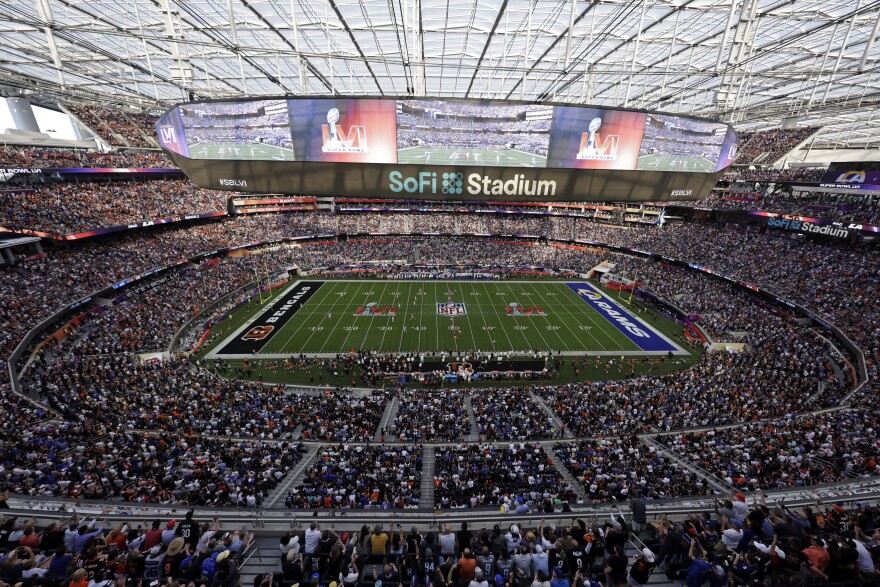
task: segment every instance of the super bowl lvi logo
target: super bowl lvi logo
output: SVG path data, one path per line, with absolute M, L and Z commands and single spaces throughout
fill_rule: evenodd
M 365 153 L 369 151 L 367 140 L 366 127 L 359 125 L 350 126 L 347 132 L 342 126 L 337 124 L 341 116 L 338 108 L 331 108 L 327 114 L 327 124 L 322 125 L 323 144 L 322 151 L 326 153 Z
M 522 306 L 517 302 L 511 302 L 506 306 L 505 311 L 506 315 L 511 316 L 545 316 L 547 315 L 540 306 Z
M 356 316 L 395 316 L 398 308 L 394 306 L 386 306 L 380 307 L 377 302 L 370 302 L 365 305 L 357 308 L 354 314 Z
M 616 160 L 618 157 L 619 135 L 606 135 L 603 141 L 599 132 L 602 122 L 602 117 L 595 117 L 590 121 L 587 132 L 582 133 L 581 143 L 577 156 L 577 160 Z

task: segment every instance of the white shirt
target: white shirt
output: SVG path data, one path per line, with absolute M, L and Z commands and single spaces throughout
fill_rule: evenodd
M 305 530 L 305 553 L 310 554 L 316 552 L 321 536 L 321 531 L 317 529 L 313 530 L 309 528 Z
M 857 567 L 860 572 L 867 573 L 872 573 L 876 570 L 871 556 L 864 544 L 857 540 L 854 540 L 858 556 L 857 563 Z
M 722 541 L 728 548 L 732 549 L 736 549 L 743 536 L 743 532 L 741 530 L 734 528 L 729 528 L 724 530 L 722 534 Z

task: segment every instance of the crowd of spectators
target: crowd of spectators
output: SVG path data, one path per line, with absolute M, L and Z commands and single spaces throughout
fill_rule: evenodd
M 195 511 L 189 510 L 182 519 L 163 521 L 156 519 L 145 527 L 140 524 L 122 522 L 114 527 L 104 518 L 96 516 L 90 520 L 77 514 L 46 526 L 38 526 L 36 518 L 5 518 L 0 536 L 0 582 L 4 585 L 39 585 L 44 587 L 131 586 L 150 584 L 180 585 L 195 584 L 229 587 L 240 585 L 239 565 L 245 552 L 252 546 L 254 534 L 243 529 L 224 531 L 219 518 L 201 523 L 194 519 Z
M 732 487 L 739 489 L 776 489 L 806 486 L 880 474 L 876 431 L 880 422 L 876 411 L 864 409 L 844 410 L 798 417 L 793 416 L 749 423 L 739 427 L 690 432 L 657 437 L 663 444 Z
M 44 254 L 25 254 L 15 266 L 4 266 L 0 272 L 0 355 L 0 367 L 25 333 L 44 318 L 81 297 L 128 278 L 203 252 L 285 236 L 311 234 L 316 230 L 325 231 L 323 222 L 330 217 L 322 216 L 306 223 L 298 214 L 273 216 L 244 217 L 193 226 L 158 226 L 145 232 L 129 232 L 103 239 L 86 241 L 73 248 L 54 249 Z M 337 253 L 299 249 L 296 261 L 308 266 L 315 266 L 319 260 L 349 261 L 340 246 Z
M 567 484 L 540 445 L 527 443 L 511 444 L 507 446 L 486 444 L 477 444 L 437 447 L 435 455 L 434 488 L 435 510 L 488 506 L 519 514 L 534 511 L 552 512 L 562 507 L 563 502 L 573 503 L 578 496 Z
M 344 444 L 321 448 L 315 461 L 307 470 L 302 483 L 290 491 L 285 502 L 287 507 L 306 508 L 359 508 L 406 509 L 418 507 L 421 490 L 422 451 L 421 445 L 397 446 L 356 446 Z
M 688 313 L 701 313 L 707 330 L 716 337 L 743 331 L 744 353 L 710 353 L 694 367 L 675 375 L 537 389 L 572 434 L 591 437 L 779 418 L 793 411 L 836 405 L 852 382 L 839 379 L 834 350 L 824 338 L 721 284 L 680 270 L 614 257 L 615 261 L 653 290 L 680 303 Z M 276 390 L 217 377 L 177 358 L 155 365 L 141 364 L 133 357 L 115 354 L 87 356 L 74 345 L 69 356 L 37 360 L 33 380 L 46 399 L 76 425 L 87 426 L 86 417 L 101 426 L 183 433 L 273 438 L 296 431 L 304 412 L 329 419 L 312 433 L 333 440 L 371 437 L 375 432 L 387 397 L 368 407 L 364 422 L 354 413 L 363 406 L 330 400 L 330 409 L 317 398 L 284 396 Z M 874 295 L 878 277 L 876 253 L 695 224 L 649 230 L 611 231 L 601 235 L 614 243 L 683 258 L 750 283 L 759 283 L 828 317 L 865 350 L 870 375 L 876 375 L 878 316 Z M 201 251 L 283 235 L 308 234 L 326 225 L 324 215 L 245 218 L 193 227 L 129 235 L 28 259 L 0 274 L 4 300 L 4 344 L 14 344 L 28 327 L 71 299 L 158 264 Z M 564 266 L 584 272 L 610 255 L 543 245 L 458 238 L 404 237 L 367 239 L 294 249 L 289 258 L 304 267 L 363 259 L 406 259 L 432 263 L 492 264 L 502 259 L 524 264 Z M 479 431 L 486 439 L 509 440 L 551 438 L 560 433 L 526 389 L 514 388 L 474 393 L 473 407 Z M 204 292 L 168 312 L 184 317 L 221 290 L 213 281 L 235 286 L 235 270 L 225 265 L 200 268 L 192 277 L 205 272 Z M 119 353 L 139 345 L 124 346 L 118 333 L 105 339 L 86 331 L 81 342 L 92 353 Z M 868 402 L 876 387 L 871 383 L 855 401 Z M 462 406 L 453 401 L 447 412 L 454 421 Z M 870 469 L 865 461 L 852 460 L 857 474 Z M 157 340 L 164 340 L 172 328 L 163 326 Z M 350 428 L 343 437 L 333 436 L 348 424 Z M 412 442 L 425 440 L 412 430 Z M 813 479 L 825 473 L 810 471 Z
M 72 346 L 77 354 L 86 355 L 162 351 L 169 348 L 172 337 L 188 319 L 226 293 L 253 281 L 255 272 L 279 269 L 290 256 L 281 254 L 269 260 L 262 256 L 227 259 L 222 262 L 218 259 L 204 261 L 197 267 L 172 273 L 150 290 L 132 295 L 99 313 L 90 314 L 78 330 L 68 335 L 65 346 Z
M 740 144 L 736 160 L 737 164 L 748 164 L 752 163 L 766 165 L 773 164 L 816 132 L 821 127 L 801 127 L 785 129 L 781 128 L 760 131 L 751 131 L 739 133 Z
M 880 221 L 880 202 L 876 196 L 871 194 L 856 194 L 806 191 L 794 189 L 779 190 L 767 195 L 749 191 L 738 191 L 733 187 L 726 191 L 714 191 L 704 200 L 697 204 L 700 208 L 747 210 L 757 210 L 781 214 L 797 215 L 827 219 L 848 224 L 852 223 L 875 225 Z
M 135 147 L 155 147 L 156 124 L 159 116 L 137 112 L 127 112 L 86 104 L 65 104 L 66 108 L 85 124 L 88 128 L 97 133 L 110 144 Z
M 302 448 L 296 444 L 253 441 L 230 441 L 174 434 L 149 435 L 132 432 L 124 432 L 72 422 L 46 421 L 18 430 L 14 437 L 4 436 L 2 444 L 3 465 L 0 469 L 0 485 L 14 493 L 24 495 L 116 500 L 144 503 L 167 503 L 212 506 L 257 506 L 301 457 Z
M 398 409 L 389 433 L 389 439 L 414 442 L 460 441 L 471 432 L 469 417 L 465 405 L 465 395 L 457 390 L 447 390 L 442 395 L 432 390 L 403 388 L 397 392 Z
M 767 417 L 780 416 L 792 411 L 792 406 L 818 408 L 836 405 L 852 382 L 834 380 L 827 342 L 808 333 L 784 328 L 780 322 L 768 322 L 759 334 L 749 337 L 753 349 L 742 352 L 709 352 L 693 367 L 670 375 L 658 376 L 649 375 L 627 380 L 582 383 L 538 388 L 538 392 L 562 419 L 567 429 L 578 436 L 599 436 L 731 423 Z
M 279 389 L 224 377 L 196 368 L 183 356 L 155 362 L 143 362 L 137 356 L 116 354 L 63 358 L 33 370 L 33 384 L 47 404 L 71 421 L 96 422 L 120 430 L 135 429 L 170 432 L 181 435 L 194 434 L 265 439 L 278 439 L 295 431 L 302 422 L 302 415 L 311 413 L 316 407 L 313 395 L 287 396 Z
M 132 182 L 70 183 L 50 184 L 28 189 L 0 191 L 0 222 L 10 227 L 44 231 L 63 235 L 83 232 L 89 230 L 169 217 L 212 212 L 225 212 L 228 193 L 200 188 L 183 179 Z
M 827 172 L 827 167 L 794 167 L 786 169 L 778 169 L 766 168 L 758 169 L 737 166 L 728 168 L 722 177 L 721 181 L 731 183 L 741 182 L 762 183 L 791 182 L 803 182 L 812 183 L 819 182 Z
M 876 585 L 880 555 L 879 508 L 864 501 L 851 505 L 820 501 L 796 509 L 779 502 L 770 506 L 764 496 L 736 493 L 703 515 L 663 517 L 647 523 L 638 498 L 631 500 L 632 516 L 615 507 L 592 518 L 574 518 L 569 525 L 515 523 L 478 528 L 465 523 L 455 532 L 447 523 L 435 531 L 403 530 L 399 524 L 353 527 L 337 523 L 326 529 L 318 522 L 277 537 L 280 554 L 276 568 L 254 576 L 254 585 L 334 585 L 441 585 L 447 587 L 598 587 L 637 586 L 666 582 L 697 587 L 704 585 Z M 114 527 L 101 518 L 88 519 L 75 515 L 40 528 L 34 519 L 7 518 L 3 523 L 0 577 L 5 584 L 38 584 L 46 587 L 156 584 L 231 587 L 240 585 L 246 554 L 254 539 L 253 532 L 225 530 L 219 518 L 201 523 L 190 510 L 181 521 L 156 519 L 146 528 L 123 522 Z
M 374 390 L 368 395 L 329 393 L 317 397 L 311 412 L 302 422 L 302 434 L 304 439 L 332 442 L 352 442 L 369 441 L 373 439 L 388 401 L 388 392 Z
M 163 151 L 141 151 L 131 150 L 102 153 L 84 149 L 14 146 L 0 146 L 0 168 L 89 168 L 94 167 L 117 168 L 174 168 L 173 164 Z
M 487 388 L 472 395 L 473 409 L 479 435 L 487 440 L 530 440 L 557 437 L 560 432 L 555 429 L 547 413 L 531 395 L 527 388 Z
M 678 464 L 663 451 L 644 443 L 636 436 L 622 436 L 554 445 L 554 452 L 575 478 L 583 487 L 589 501 L 593 503 L 606 503 L 610 501 L 625 501 L 634 495 L 653 500 L 672 498 L 687 495 L 713 495 L 715 491 L 707 479 Z

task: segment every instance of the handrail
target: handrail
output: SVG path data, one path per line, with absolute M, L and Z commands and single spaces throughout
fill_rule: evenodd
M 196 509 L 198 518 L 218 517 L 223 523 L 239 525 L 259 521 L 261 527 L 280 530 L 293 528 L 298 524 L 314 521 L 348 527 L 358 527 L 363 524 L 373 524 L 378 520 L 404 524 L 409 526 L 438 527 L 443 523 L 470 522 L 489 525 L 496 523 L 505 526 L 514 523 L 538 526 L 541 519 L 566 524 L 579 517 L 606 515 L 609 503 L 572 505 L 570 511 L 547 513 L 538 511 L 525 514 L 500 514 L 497 508 L 465 509 L 440 512 L 414 509 L 392 510 L 375 509 L 341 510 L 315 509 L 311 510 L 277 509 L 211 508 L 186 505 L 134 504 L 97 500 L 70 501 L 57 498 L 10 496 L 5 514 L 38 519 L 54 520 L 75 512 L 84 517 L 98 516 L 117 523 L 123 521 L 149 523 L 158 517 L 175 517 L 190 509 Z M 784 497 L 787 507 L 812 506 L 818 500 L 844 504 L 877 500 L 880 496 L 880 477 L 764 492 L 769 504 Z M 685 516 L 695 513 L 701 513 L 714 508 L 713 497 L 692 497 L 646 502 L 648 516 Z M 615 503 L 624 513 L 631 514 L 626 503 Z

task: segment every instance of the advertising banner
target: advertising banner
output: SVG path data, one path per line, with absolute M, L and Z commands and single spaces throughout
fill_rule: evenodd
M 880 162 L 832 162 L 822 179 L 819 187 L 836 187 L 852 189 L 880 190 Z

